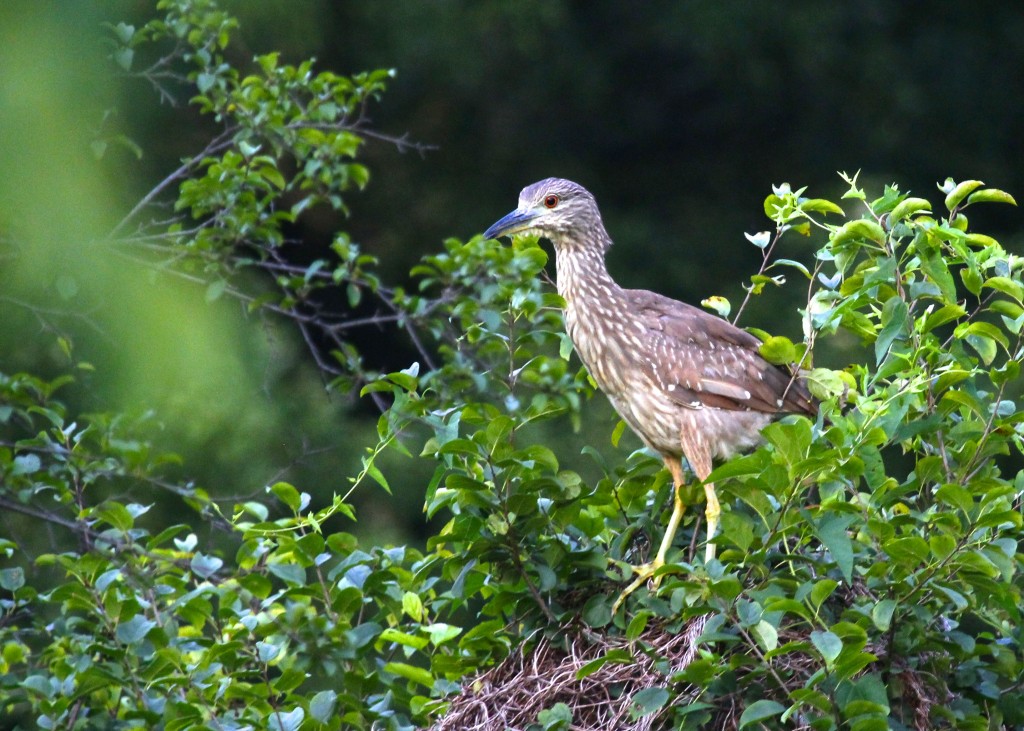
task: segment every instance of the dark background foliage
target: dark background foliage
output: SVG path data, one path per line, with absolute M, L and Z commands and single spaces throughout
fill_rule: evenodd
M 380 177 L 359 204 L 354 236 L 397 256 L 413 257 L 412 244 L 476 232 L 513 206 L 519 187 L 549 175 L 573 178 L 595 191 L 619 247 L 613 251 L 613 267 L 625 281 L 697 300 L 713 289 L 736 291 L 741 261 L 757 261 L 740 234 L 763 226 L 758 213 L 768 185 L 788 180 L 830 194 L 843 188 L 834 172 L 862 168 L 871 180 L 900 180 L 906 190 L 930 193 L 935 182 L 983 169 L 991 182 L 1013 190 L 1022 182 L 1024 96 L 1016 92 L 1024 72 L 1024 13 L 1009 4 L 847 2 L 786 4 L 694 2 L 595 3 L 530 1 L 524 2 L 324 3 L 311 11 L 292 39 L 298 54 L 312 53 L 333 69 L 392 67 L 399 72 L 386 103 L 373 116 L 381 127 L 439 147 L 424 160 L 396 158 L 389 148 L 370 148 L 368 160 Z M 280 28 L 297 22 L 291 10 L 260 8 L 254 33 L 253 45 L 281 47 Z
M 366 158 L 376 181 L 353 206 L 352 234 L 398 273 L 448 235 L 469 236 L 514 206 L 518 188 L 550 174 L 575 179 L 595 191 L 618 247 L 612 253 L 613 268 L 630 286 L 646 286 L 693 300 L 719 290 L 735 295 L 743 267 L 757 261 L 741 234 L 763 226 L 759 208 L 770 183 L 807 183 L 822 194 L 843 190 L 835 171 L 862 168 L 870 180 L 900 180 L 906 190 L 931 193 L 934 182 L 984 171 L 989 183 L 1018 190 L 1022 181 L 1024 95 L 1017 93 L 1024 71 L 1024 13 L 1007 3 L 787 3 L 648 2 L 623 4 L 525 0 L 517 3 L 454 1 L 433 3 L 349 3 L 333 2 L 233 4 L 243 23 L 243 47 L 280 49 L 286 61 L 315 56 L 323 67 L 345 73 L 367 68 L 396 68 L 386 103 L 372 112 L 377 127 L 437 148 L 423 155 L 399 155 L 389 146 L 369 145 Z M 171 160 L 187 150 L 187 140 L 146 118 L 142 133 L 159 139 Z M 152 156 L 154 179 L 166 170 L 167 158 Z M 332 224 L 325 221 L 321 237 L 329 237 Z

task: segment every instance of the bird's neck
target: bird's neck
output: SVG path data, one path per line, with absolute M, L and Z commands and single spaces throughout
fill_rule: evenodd
M 605 246 L 584 245 L 575 245 L 571 242 L 562 242 L 555 247 L 556 251 L 557 288 L 560 295 L 565 301 L 567 310 L 585 309 L 587 302 L 598 300 L 616 300 L 622 297 L 622 291 L 607 271 L 604 255 Z

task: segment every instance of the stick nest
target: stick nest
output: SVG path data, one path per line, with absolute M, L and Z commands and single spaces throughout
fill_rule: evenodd
M 584 636 L 567 630 L 557 641 L 543 637 L 536 643 L 523 643 L 504 661 L 464 685 L 462 691 L 452 699 L 447 713 L 435 723 L 431 731 L 520 731 L 537 722 L 537 713 L 563 702 L 572 710 L 571 731 L 604 731 L 611 728 L 626 731 L 646 731 L 657 728 L 668 707 L 643 715 L 633 702 L 635 694 L 646 689 L 666 686 L 671 676 L 687 667 L 697 654 L 697 640 L 703 631 L 707 616 L 692 618 L 681 631 L 670 632 L 659 626 L 650 627 L 635 641 L 589 633 Z M 578 678 L 577 673 L 584 666 L 616 649 L 628 649 L 635 657 L 630 663 L 608 662 L 586 677 Z
M 692 618 L 679 630 L 671 630 L 660 624 L 649 626 L 636 640 L 565 628 L 554 638 L 543 636 L 535 642 L 525 641 L 500 664 L 465 682 L 460 692 L 452 698 L 446 713 L 436 721 L 429 731 L 523 731 L 532 725 L 539 726 L 538 713 L 563 702 L 573 713 L 569 731 L 647 731 L 668 727 L 672 707 L 693 702 L 702 689 L 673 682 L 673 677 L 687 667 L 698 654 L 698 642 L 710 614 Z M 900 683 L 902 703 L 895 713 L 907 727 L 922 731 L 932 728 L 931 711 L 936 704 L 952 701 L 952 693 L 925 683 L 920 672 L 899 659 L 890 670 L 890 678 Z M 787 692 L 799 688 L 820 668 L 818 660 L 801 652 L 774 659 L 773 666 L 786 680 Z M 737 728 L 743 705 L 736 694 L 718 698 L 714 721 L 706 727 L 725 731 Z M 646 689 L 673 686 L 674 702 L 646 714 L 633 702 L 636 694 Z M 609 661 L 581 679 L 577 675 L 584 666 L 622 648 L 633 656 L 630 662 Z M 807 634 L 784 630 L 781 641 L 808 641 Z M 866 648 L 884 662 L 885 648 L 875 645 Z M 808 728 L 799 713 L 793 720 L 799 728 Z

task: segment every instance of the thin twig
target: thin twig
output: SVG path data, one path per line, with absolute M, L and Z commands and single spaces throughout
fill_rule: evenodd
M 769 265 L 771 255 L 781 237 L 784 232 L 783 228 L 778 228 L 774 237 L 768 248 L 762 251 L 762 264 L 757 275 L 763 275 Z M 732 325 L 736 325 L 741 316 L 753 293 L 754 286 L 748 288 L 744 287 L 746 294 L 737 311 L 732 321 Z
M 229 127 L 211 141 L 204 150 L 197 155 L 189 159 L 163 179 L 147 193 L 111 231 L 107 236 L 114 239 L 120 230 L 159 195 L 171 185 L 182 177 L 198 163 L 210 155 L 230 147 L 233 143 L 229 138 L 237 131 L 238 127 Z

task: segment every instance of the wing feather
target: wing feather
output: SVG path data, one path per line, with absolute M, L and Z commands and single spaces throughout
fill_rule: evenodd
M 785 369 L 767 362 L 758 351 L 761 340 L 719 317 L 700 309 L 645 290 L 624 290 L 632 309 L 642 321 L 658 355 L 657 376 L 673 399 L 687 408 L 708 407 L 731 410 L 752 410 L 770 413 L 791 412 L 813 415 L 818 410 L 804 383 Z

